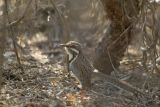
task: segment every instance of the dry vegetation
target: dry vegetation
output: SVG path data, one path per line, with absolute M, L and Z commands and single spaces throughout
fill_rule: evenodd
M 159 41 L 160 35 L 159 29 L 160 25 L 160 8 L 159 3 L 149 0 L 0 0 L 0 80 L 0 107 L 64 107 L 68 106 L 75 107 L 160 107 L 160 58 L 159 54 L 160 50 L 160 45 Z M 80 42 L 82 45 L 85 53 L 99 71 L 119 79 L 123 80 L 147 93 L 147 96 L 139 95 L 135 95 L 134 94 L 109 84 L 104 80 L 94 82 L 92 90 L 84 91 L 77 88 L 78 83 L 75 80 L 68 72 L 66 57 L 63 50 L 59 46 L 60 43 L 64 43 L 70 40 L 74 40 Z

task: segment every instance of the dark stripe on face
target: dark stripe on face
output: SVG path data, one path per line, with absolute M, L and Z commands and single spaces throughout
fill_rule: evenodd
M 71 53 L 69 54 L 72 54 L 72 58 L 69 60 L 69 64 L 70 63 L 76 58 L 79 53 L 77 50 L 70 48 L 67 50 Z

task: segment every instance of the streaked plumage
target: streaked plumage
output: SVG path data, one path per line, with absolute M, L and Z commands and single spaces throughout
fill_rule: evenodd
M 91 76 L 92 72 L 94 69 L 90 63 L 84 55 L 82 51 L 81 46 L 78 42 L 72 41 L 68 42 L 65 46 L 64 44 L 65 48 L 65 49 L 67 53 L 69 56 L 69 68 L 75 76 L 76 78 L 82 86 L 83 89 L 90 88 L 91 86 Z

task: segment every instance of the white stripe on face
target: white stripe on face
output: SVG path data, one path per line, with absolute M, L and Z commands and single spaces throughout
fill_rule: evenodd
M 65 49 L 66 51 L 69 56 L 69 61 L 73 58 L 73 54 L 69 51 L 67 47 L 65 47 Z
M 79 51 L 73 48 L 69 48 L 77 54 L 79 54 Z
M 79 51 L 73 48 L 69 48 L 65 47 L 65 49 L 67 53 L 69 56 L 69 61 L 73 61 L 77 56 L 79 53 Z M 74 57 L 74 58 L 73 59 L 73 57 Z

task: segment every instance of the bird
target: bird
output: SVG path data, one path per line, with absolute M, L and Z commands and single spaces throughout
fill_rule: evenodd
M 65 44 L 61 44 L 61 47 L 62 45 L 65 49 L 69 57 L 69 70 L 72 71 L 73 74 L 76 79 L 80 84 L 81 88 L 86 89 L 91 88 L 91 76 L 92 72 L 94 69 L 92 65 L 90 64 L 89 60 L 85 57 L 81 47 L 80 43 L 73 41 L 69 41 L 69 42 Z
M 60 46 L 64 47 L 67 54 L 68 54 L 69 58 L 69 70 L 72 71 L 73 74 L 76 79 L 80 84 L 82 89 L 91 89 L 92 87 L 92 80 L 100 79 L 104 79 L 105 80 L 109 83 L 117 87 L 125 90 L 126 91 L 130 92 L 134 94 L 141 94 L 146 95 L 142 91 L 137 88 L 134 87 L 128 83 L 124 81 L 119 80 L 115 78 L 100 72 L 94 68 L 92 63 L 88 59 L 85 55 L 83 51 L 82 47 L 80 43 L 75 41 L 70 41 L 65 44 L 60 44 Z

